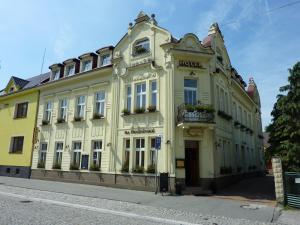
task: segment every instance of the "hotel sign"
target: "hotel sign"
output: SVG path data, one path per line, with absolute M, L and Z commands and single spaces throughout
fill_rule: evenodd
M 130 131 L 125 131 L 125 134 L 135 134 L 150 133 L 155 133 L 155 129 L 153 128 L 139 128 L 135 129 L 131 129 Z
M 183 60 L 179 60 L 179 66 L 182 67 L 197 68 L 203 68 L 200 62 L 193 61 Z

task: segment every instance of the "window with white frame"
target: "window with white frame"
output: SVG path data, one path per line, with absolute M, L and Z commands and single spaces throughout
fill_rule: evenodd
M 101 56 L 101 61 L 100 65 L 103 66 L 110 65 L 111 63 L 111 55 L 110 54 L 106 54 Z
M 156 163 L 156 155 L 155 142 L 155 138 L 151 138 L 150 154 L 150 165 L 155 165 Z
M 156 108 L 157 104 L 157 82 L 158 81 L 155 80 L 151 81 L 151 106 L 155 106 Z
M 76 141 L 74 142 L 73 143 L 73 147 L 72 162 L 73 166 L 77 167 L 79 168 L 80 166 L 81 158 L 82 142 L 80 141 Z
M 55 148 L 54 163 L 54 167 L 60 167 L 61 165 L 62 160 L 63 148 L 63 142 L 56 142 L 55 144 Z
M 124 167 L 128 167 L 129 169 L 130 154 L 130 139 L 125 139 L 125 148 L 124 163 Z
M 134 52 L 133 50 L 134 55 L 138 55 L 146 53 L 150 51 L 150 42 L 148 38 L 142 40 L 140 40 L 135 43 L 134 48 Z
M 103 149 L 102 140 L 94 140 L 96 141 L 92 141 L 92 148 L 93 160 L 92 162 L 94 167 L 102 168 L 101 167 L 102 151 Z
M 72 65 L 68 65 L 66 68 L 66 76 L 71 76 L 75 74 L 75 65 L 74 64 Z
M 45 105 L 44 120 L 48 122 L 50 122 L 51 118 L 52 110 L 52 102 L 50 101 L 48 101 Z
M 95 114 L 99 115 L 104 116 L 105 100 L 105 91 L 100 91 L 96 93 L 95 98 Z
M 130 113 L 131 109 L 131 98 L 132 100 L 131 86 L 127 86 L 126 89 L 126 108 Z
M 77 99 L 76 115 L 77 118 L 82 118 L 80 119 L 84 118 L 85 110 L 85 96 L 79 96 Z
M 82 72 L 84 72 L 92 69 L 92 60 L 88 59 L 90 60 L 84 60 L 82 63 Z
M 58 80 L 60 77 L 60 70 L 56 70 L 52 71 L 52 80 Z
M 146 83 L 138 83 L 140 84 L 136 84 L 136 108 L 139 109 L 145 109 L 146 103 Z
M 197 80 L 191 79 L 184 79 L 184 96 L 185 104 L 196 105 L 197 103 Z
M 47 154 L 47 150 L 48 144 L 44 142 L 45 143 L 41 143 L 40 148 L 38 163 L 38 168 L 44 168 L 45 166 L 46 158 Z
M 135 158 L 136 156 L 136 166 L 144 167 L 145 148 L 145 139 L 141 138 L 139 138 L 135 140 L 136 144 L 136 148 L 135 149 L 136 153 Z
M 64 120 L 62 121 L 66 121 L 67 113 L 67 99 L 62 99 L 61 101 L 60 99 L 59 106 L 59 119 Z

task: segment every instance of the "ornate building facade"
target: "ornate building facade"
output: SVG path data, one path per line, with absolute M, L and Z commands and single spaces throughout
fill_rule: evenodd
M 195 186 L 206 188 L 220 188 L 239 179 L 245 174 L 257 174 L 264 169 L 263 158 L 260 101 L 257 87 L 251 77 L 248 87 L 236 70 L 232 66 L 224 42 L 222 34 L 217 24 L 211 25 L 207 37 L 201 42 L 196 35 L 189 33 L 178 39 L 174 38 L 170 32 L 158 26 L 155 16 L 149 16 L 141 12 L 135 20 L 134 24 L 130 23 L 127 32 L 115 46 L 102 48 L 94 52 L 50 66 L 51 74 L 49 81 L 39 87 L 40 94 L 37 118 L 38 141 L 34 146 L 32 165 L 32 178 L 79 182 L 146 190 L 153 190 L 155 186 L 155 170 L 168 173 L 172 190 L 176 181 L 186 187 Z M 156 151 L 156 136 L 161 138 L 160 150 Z

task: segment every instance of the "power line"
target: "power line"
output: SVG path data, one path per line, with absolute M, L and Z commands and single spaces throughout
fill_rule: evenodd
M 299 4 L 300 2 L 300 0 L 292 2 L 276 7 L 271 9 L 266 11 L 267 12 L 260 14 L 262 15 L 266 15 L 278 10 L 284 8 L 294 5 Z M 224 26 L 240 22 L 241 21 L 247 19 L 247 17 L 243 17 L 245 18 L 242 18 L 235 20 L 223 23 L 220 25 Z
M 40 74 L 44 73 L 43 72 L 44 60 L 45 60 L 46 48 L 44 50 L 42 62 Z

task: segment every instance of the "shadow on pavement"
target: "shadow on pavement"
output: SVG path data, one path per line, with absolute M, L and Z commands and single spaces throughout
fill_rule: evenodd
M 236 200 L 245 201 L 250 201 L 264 203 L 274 205 L 276 205 L 274 178 L 270 175 L 266 175 L 268 176 L 261 177 L 257 177 L 245 179 L 222 190 L 213 196 L 217 198 Z

